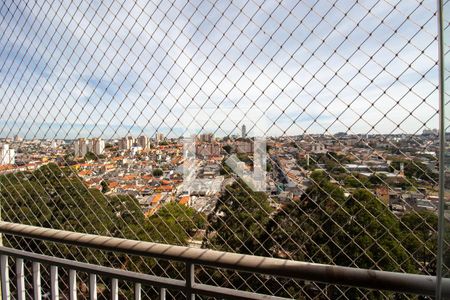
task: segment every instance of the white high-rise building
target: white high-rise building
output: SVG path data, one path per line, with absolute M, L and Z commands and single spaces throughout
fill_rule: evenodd
M 132 147 L 134 142 L 134 138 L 132 136 L 128 136 L 119 140 L 119 149 L 122 150 L 128 150 Z
M 75 157 L 84 157 L 87 153 L 89 151 L 88 146 L 89 141 L 88 140 L 84 138 L 80 138 L 74 142 Z
M 15 162 L 15 150 L 9 148 L 9 144 L 2 144 L 4 145 L 0 145 L 0 165 L 5 165 L 14 164 Z
M 78 157 L 84 157 L 88 152 L 92 152 L 96 155 L 100 155 L 104 153 L 105 147 L 105 142 L 101 138 L 97 138 L 89 139 L 81 138 L 74 142 L 75 156 Z
M 147 136 L 143 135 L 142 135 L 137 138 L 137 142 L 138 146 L 142 148 L 144 151 L 149 149 L 150 147 L 150 142 Z
M 165 138 L 163 133 L 157 133 L 156 136 L 156 141 L 158 144 L 162 142 L 162 140 L 163 142 Z
M 100 155 L 104 153 L 105 147 L 105 141 L 100 138 L 94 138 L 90 140 L 89 147 L 89 151 L 90 151 L 96 155 Z

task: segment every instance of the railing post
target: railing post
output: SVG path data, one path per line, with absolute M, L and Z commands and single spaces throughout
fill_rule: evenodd
M 77 292 L 76 275 L 76 271 L 74 270 L 70 270 L 69 273 L 69 299 L 72 300 L 76 300 L 77 298 Z
M 8 256 L 4 255 L 1 255 L 0 261 L 1 267 L 1 291 L 2 299 L 5 300 L 9 300 L 10 298 L 10 288 L 9 275 L 9 271 Z
M 195 294 L 192 293 L 192 290 L 194 282 L 194 264 L 192 263 L 186 263 L 186 270 L 185 274 L 186 278 L 186 299 L 190 300 L 194 300 L 195 298 Z
M 89 277 L 89 288 L 90 300 L 97 300 L 97 275 L 95 274 L 90 274 Z
M 56 266 L 51 266 L 50 270 L 51 276 L 51 300 L 59 300 L 59 284 L 58 271 L 58 267 Z
M 118 280 L 117 278 L 113 278 L 111 281 L 111 299 L 114 300 L 118 300 Z
M 166 300 L 166 290 L 165 288 L 161 288 L 160 291 L 160 300 Z
M 134 287 L 134 300 L 141 300 L 141 285 L 140 283 L 136 283 Z
M 442 282 L 444 258 L 444 246 L 446 225 L 445 224 L 446 171 L 448 167 L 447 167 L 445 162 L 446 146 L 446 134 L 448 130 L 446 122 L 447 115 L 446 98 L 446 90 L 445 92 L 446 82 L 445 73 L 446 65 L 444 60 L 447 49 L 444 38 L 445 26 L 443 9 L 446 1 L 438 0 L 437 3 L 437 20 L 438 26 L 437 30 L 438 34 L 438 44 L 439 86 L 439 160 L 439 193 L 438 218 L 437 245 L 436 262 L 437 260 L 436 273 L 436 284 L 435 299 L 439 300 L 443 298 L 442 291 Z
M 32 263 L 33 283 L 33 288 L 34 300 L 40 300 L 42 299 L 41 286 L 41 278 L 40 263 L 36 262 L 34 262 Z
M 24 263 L 23 259 L 19 258 L 17 258 L 16 261 L 16 268 L 17 288 L 18 300 L 25 300 L 25 291 L 24 272 Z

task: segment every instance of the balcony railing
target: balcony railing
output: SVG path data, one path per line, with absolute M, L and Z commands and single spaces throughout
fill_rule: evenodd
M 141 299 L 141 286 L 150 286 L 158 288 L 160 292 L 160 299 L 166 299 L 166 290 L 176 290 L 184 292 L 187 299 L 194 299 L 195 295 L 234 299 L 288 299 L 273 296 L 203 284 L 195 282 L 195 268 L 200 266 L 233 270 L 303 280 L 362 288 L 431 296 L 435 294 L 436 277 L 431 276 L 371 270 L 302 262 L 186 247 L 138 241 L 72 232 L 4 222 L 0 222 L 0 232 L 10 235 L 108 251 L 120 252 L 132 255 L 182 262 L 185 267 L 185 280 L 174 279 L 138 273 L 39 254 L 0 246 L 1 267 L 2 299 L 11 300 L 8 257 L 15 258 L 17 299 L 25 299 L 25 276 L 24 261 L 32 262 L 33 287 L 34 299 L 42 299 L 40 264 L 50 266 L 51 299 L 59 299 L 58 268 L 66 269 L 69 274 L 69 299 L 77 299 L 76 271 L 89 274 L 89 291 L 90 299 L 97 299 L 97 275 L 111 280 L 111 291 L 112 299 L 118 299 L 119 279 L 134 284 L 134 299 Z M 442 294 L 445 298 L 450 297 L 450 279 L 442 279 Z

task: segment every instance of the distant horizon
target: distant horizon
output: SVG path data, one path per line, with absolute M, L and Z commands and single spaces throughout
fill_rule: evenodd
M 428 135 L 432 133 L 424 133 L 424 131 L 438 131 L 438 129 L 426 129 L 421 132 L 415 133 L 374 133 L 370 134 L 360 133 L 348 133 L 344 132 L 328 133 L 306 133 L 294 135 L 284 135 L 274 136 L 268 135 L 265 137 L 270 138 L 296 137 L 305 136 L 336 136 L 340 135 L 351 136 L 393 136 L 410 135 L 414 136 L 423 135 Z M 72 141 L 84 138 L 89 139 L 100 138 L 106 141 L 117 140 L 128 136 L 132 136 L 133 138 L 137 138 L 141 136 L 145 136 L 151 139 L 156 139 L 156 134 L 161 133 L 164 135 L 164 138 L 171 139 L 178 139 L 188 137 L 186 136 L 167 136 L 162 132 L 157 132 L 152 135 L 144 134 L 140 134 L 136 135 L 130 134 L 109 138 L 105 138 L 102 136 L 82 136 L 74 138 L 39 138 L 35 137 L 31 138 L 26 138 L 19 135 L 18 136 L 20 139 L 28 141 L 37 140 L 42 140 L 46 141 L 59 140 Z M 234 134 L 219 136 L 210 131 L 204 131 L 197 134 L 197 136 L 203 134 L 212 134 L 216 138 L 220 138 L 222 139 L 227 137 L 238 138 L 242 138 L 241 134 Z M 0 140 L 14 140 L 17 135 L 10 137 L 1 137 L 0 135 Z M 252 134 L 247 132 L 246 138 L 255 138 Z

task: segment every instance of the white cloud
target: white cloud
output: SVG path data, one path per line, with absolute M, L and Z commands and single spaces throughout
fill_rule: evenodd
M 185 113 L 190 109 L 220 107 L 205 123 L 221 125 L 223 131 L 235 129 L 226 124 L 230 114 L 254 123 L 262 116 L 274 123 L 265 129 L 271 134 L 292 134 L 329 131 L 372 132 L 415 132 L 423 126 L 436 127 L 437 95 L 434 90 L 437 84 L 435 28 L 430 25 L 436 23 L 431 13 L 435 3 L 428 0 L 414 12 L 418 4 L 409 2 L 394 10 L 389 2 L 378 2 L 371 8 L 367 2 L 345 7 L 343 2 L 333 7 L 326 1 L 316 2 L 264 1 L 261 7 L 253 1 L 245 3 L 222 1 L 163 1 L 156 3 L 141 1 L 82 1 L 49 3 L 43 0 L 31 5 L 13 3 L 9 0 L 4 2 L 11 10 L 0 22 L 2 48 L 0 56 L 4 62 L 0 69 L 0 129 L 1 135 L 12 135 L 18 132 L 40 137 L 47 134 L 69 138 L 89 134 L 111 137 L 128 131 L 152 133 L 156 130 L 173 130 L 174 134 L 195 116 Z M 35 124 L 47 124 L 42 131 Z M 364 121 L 357 121 L 362 114 Z

